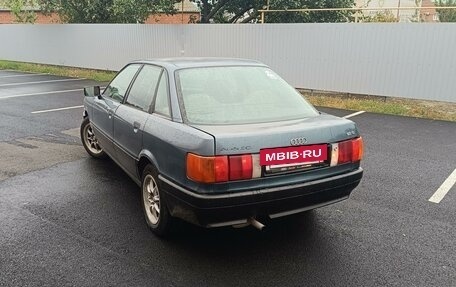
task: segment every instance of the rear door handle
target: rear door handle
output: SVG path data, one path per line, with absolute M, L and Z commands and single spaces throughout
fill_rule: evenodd
M 139 122 L 135 121 L 134 120 L 133 126 L 133 130 L 136 134 L 141 126 Z

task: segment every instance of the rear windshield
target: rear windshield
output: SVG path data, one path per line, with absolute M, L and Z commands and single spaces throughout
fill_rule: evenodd
M 298 119 L 317 116 L 318 112 L 297 91 L 271 70 L 265 67 L 243 66 L 231 66 L 229 67 L 211 67 L 182 69 L 177 71 L 178 84 L 187 120 L 191 123 L 209 125 L 214 125 L 260 123 Z

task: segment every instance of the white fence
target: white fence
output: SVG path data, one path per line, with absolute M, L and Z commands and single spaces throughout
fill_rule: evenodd
M 250 58 L 259 60 L 269 65 L 295 87 L 349 93 L 388 96 L 456 102 L 456 24 L 425 24 L 399 23 L 355 24 L 344 23 L 340 24 L 301 24 L 211 25 L 122 25 L 111 24 L 99 25 L 86 24 L 76 25 L 0 25 L 0 59 L 114 70 L 120 69 L 128 61 L 146 58 L 192 56 L 216 56 Z

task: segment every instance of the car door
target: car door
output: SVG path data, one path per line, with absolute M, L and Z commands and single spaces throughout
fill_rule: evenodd
M 115 152 L 113 144 L 113 115 L 123 100 L 130 85 L 134 77 L 141 66 L 140 64 L 132 64 L 127 66 L 120 72 L 116 76 L 106 88 L 100 98 L 94 98 L 94 103 L 93 114 L 91 119 L 91 124 L 99 142 L 104 151 L 108 153 L 111 157 L 115 157 Z
M 143 145 L 143 129 L 148 119 L 151 106 L 157 87 L 158 82 L 163 68 L 151 65 L 144 65 L 136 77 L 129 91 L 126 99 L 124 103 L 118 107 L 114 115 L 114 146 L 117 158 L 126 171 L 136 177 L 136 164 Z

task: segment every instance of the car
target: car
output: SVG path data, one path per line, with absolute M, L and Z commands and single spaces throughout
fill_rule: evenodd
M 80 129 L 83 146 L 90 155 L 96 158 L 109 157 L 126 172 L 141 189 L 141 199 L 146 223 L 155 234 L 163 236 L 169 232 L 176 218 L 205 227 L 233 226 L 237 227 L 250 225 L 262 229 L 265 221 L 310 210 L 347 199 L 363 177 L 363 169 L 359 166 L 363 156 L 363 141 L 355 122 L 319 112 L 300 93 L 266 65 L 254 60 L 221 58 L 171 58 L 137 61 L 127 64 L 102 91 L 97 87 L 85 88 L 83 121 Z

